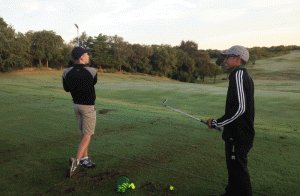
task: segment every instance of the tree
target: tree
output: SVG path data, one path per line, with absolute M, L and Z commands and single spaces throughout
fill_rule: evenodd
M 200 78 L 202 78 L 204 83 L 204 79 L 209 73 L 209 68 L 210 64 L 209 64 L 211 59 L 209 57 L 208 53 L 204 52 L 200 52 L 200 50 L 197 54 L 196 58 L 195 56 L 196 66 L 196 72 L 197 70 L 196 76 L 200 76 Z
M 61 58 L 55 59 L 53 59 L 52 63 L 51 61 L 52 66 L 58 69 L 60 68 L 61 70 L 66 67 L 72 65 L 73 65 L 74 61 L 71 56 L 71 53 L 73 49 L 73 46 L 69 44 L 63 44 L 63 47 L 60 53 L 61 54 Z
M 31 45 L 30 39 L 29 39 L 23 34 L 19 32 L 19 33 L 15 35 L 15 39 L 12 41 L 13 45 L 13 52 L 11 53 L 11 57 L 14 63 L 14 69 L 23 69 L 24 67 L 28 67 L 32 66 L 32 58 L 30 54 L 30 43 Z
M 0 16 L 0 71 L 5 72 L 24 68 L 25 67 L 30 66 L 30 59 L 29 50 L 30 40 L 25 37 L 22 33 L 18 33 L 16 34 L 14 29 L 13 29 L 11 25 L 8 25 Z
M 179 48 L 189 54 L 190 57 L 194 59 L 195 63 L 196 71 L 194 75 L 195 77 L 200 76 L 203 80 L 203 82 L 205 77 L 209 72 L 209 63 L 211 60 L 209 56 L 208 52 L 198 50 L 198 44 L 192 41 L 186 41 L 188 42 L 182 41 L 180 46 L 179 47 Z
M 45 47 L 46 55 L 46 65 L 48 69 L 48 61 L 54 60 L 59 61 L 63 60 L 62 51 L 64 45 L 63 44 L 63 40 L 60 35 L 56 35 L 56 33 L 52 31 L 49 31 L 44 33 L 47 34 L 48 40 L 46 43 L 46 49 Z
M 0 18 L 0 29 L 1 27 L 0 36 L 0 57 L 1 55 L 0 64 L 0 71 L 4 72 L 7 71 L 11 70 L 12 67 L 10 55 L 12 50 L 12 41 L 14 37 L 15 32 L 14 31 L 3 19 L 4 18 Z
M 153 55 L 153 50 L 151 47 L 147 46 L 143 46 L 139 44 L 134 44 L 133 46 L 132 44 L 132 49 L 134 53 L 134 54 L 129 57 L 129 61 L 133 69 L 135 69 L 135 72 L 146 73 L 150 73 L 152 67 L 151 66 L 149 57 Z
M 201 58 L 196 58 L 196 68 L 197 72 L 196 76 L 200 76 L 200 77 L 203 81 L 203 83 L 205 78 L 209 73 L 209 62 L 206 62 L 205 59 Z
M 216 76 L 222 73 L 222 70 L 217 64 L 213 63 L 209 63 L 209 76 L 210 78 L 214 77 L 214 83 L 216 83 Z
M 49 31 L 43 30 L 44 31 L 40 31 L 34 32 L 35 31 L 30 31 L 26 33 L 26 36 L 30 38 L 32 43 L 31 48 L 31 54 L 32 54 L 34 58 L 39 60 L 39 64 L 42 65 L 42 60 L 46 61 L 46 65 L 48 69 L 48 62 L 54 58 L 59 59 L 59 58 L 63 58 L 61 54 L 61 51 L 63 47 L 63 39 L 53 31 Z
M 94 38 L 93 43 L 93 47 L 91 63 L 100 68 L 112 68 L 112 64 L 111 64 L 113 57 L 113 55 L 109 53 L 111 47 L 111 43 L 109 41 L 109 37 L 105 35 L 99 34 L 98 36 Z
M 194 76 L 196 71 L 195 62 L 186 52 L 180 49 L 177 49 L 176 52 L 177 52 L 176 57 L 177 57 L 176 68 L 173 73 L 173 79 L 177 79 L 181 81 L 188 82 L 193 82 L 197 79 Z
M 182 41 L 180 47 L 179 45 L 179 49 L 181 49 L 186 52 L 192 57 L 196 56 L 196 54 L 198 50 L 198 44 L 192 41 L 186 41 L 188 42 Z
M 123 38 L 116 35 L 114 36 L 109 37 L 109 41 L 111 45 L 110 53 L 113 55 L 112 64 L 113 62 L 114 68 L 121 70 L 120 71 L 120 72 L 122 71 L 122 67 L 123 67 L 128 70 L 132 69 L 131 68 L 131 66 L 129 63 L 129 57 L 134 53 L 130 44 L 126 42 L 124 42 Z
M 220 51 L 218 50 L 212 50 L 210 49 L 205 51 L 208 52 L 211 59 L 212 58 L 219 58 L 220 54 Z
M 43 46 L 43 42 L 41 36 L 42 34 L 38 32 L 31 31 L 27 31 L 25 35 L 31 40 L 31 54 L 33 58 L 38 60 L 39 61 L 39 65 L 42 65 L 42 59 L 45 59 L 45 47 Z
M 176 67 L 176 60 L 177 62 L 176 53 L 176 49 L 168 45 L 159 45 L 161 46 L 156 45 L 152 45 L 153 53 L 153 54 L 150 58 L 151 65 L 154 72 L 152 73 L 165 76 L 170 76 L 170 75 Z

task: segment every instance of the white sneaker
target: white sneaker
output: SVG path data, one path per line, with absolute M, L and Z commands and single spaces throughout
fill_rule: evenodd
M 70 158 L 69 160 L 69 164 L 70 166 L 67 171 L 67 176 L 70 177 L 72 176 L 78 165 L 78 163 L 76 158 Z
M 87 168 L 94 168 L 95 167 L 95 163 L 93 163 L 89 157 L 88 158 L 80 161 L 79 164 L 81 166 L 83 166 Z

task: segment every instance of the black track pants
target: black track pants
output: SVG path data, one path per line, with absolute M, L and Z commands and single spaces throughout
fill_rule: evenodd
M 247 159 L 247 155 L 251 148 L 247 147 L 238 147 L 229 142 L 225 142 L 226 159 L 228 172 L 228 184 L 226 188 L 226 192 L 227 196 L 252 196 L 252 189 L 250 179 L 250 177 L 247 166 L 248 161 Z

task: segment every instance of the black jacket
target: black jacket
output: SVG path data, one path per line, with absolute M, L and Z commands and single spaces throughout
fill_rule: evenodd
M 88 67 L 82 64 L 74 64 L 74 65 L 66 69 L 63 73 L 63 86 L 65 91 L 67 92 L 71 92 L 72 98 L 73 96 L 73 101 L 75 104 L 86 105 L 95 105 L 95 101 L 96 97 L 94 85 L 97 83 L 97 72 L 94 68 Z
M 229 83 L 226 102 L 225 115 L 220 118 L 216 120 L 212 120 L 212 127 L 224 127 L 223 135 L 222 136 L 223 140 L 228 142 L 232 142 L 237 145 L 252 147 L 254 139 L 255 132 L 254 127 L 254 118 L 255 114 L 254 101 L 254 86 L 253 82 L 246 69 L 237 67 L 229 76 Z

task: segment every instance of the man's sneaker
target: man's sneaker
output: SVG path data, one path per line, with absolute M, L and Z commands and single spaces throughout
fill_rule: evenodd
M 83 166 L 87 168 L 94 168 L 95 166 L 95 165 L 91 160 L 89 157 L 88 158 L 80 161 L 79 165 Z
M 70 158 L 69 160 L 69 164 L 70 166 L 67 171 L 67 176 L 70 177 L 72 176 L 78 165 L 78 163 L 76 158 Z

